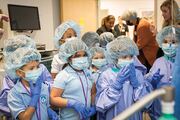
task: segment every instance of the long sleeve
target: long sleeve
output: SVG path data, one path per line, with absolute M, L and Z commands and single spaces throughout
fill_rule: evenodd
M 149 37 L 153 35 L 152 34 L 148 25 L 146 25 L 139 27 L 137 30 L 137 36 L 138 34 L 137 38 L 137 42 L 136 43 L 140 51 L 141 48 L 142 49 L 150 43 L 148 42 L 151 42 Z
M 133 97 L 134 101 L 137 101 L 141 99 L 146 95 L 150 93 L 152 91 L 152 87 L 150 83 L 147 81 L 145 81 L 143 76 L 141 72 L 137 70 L 136 73 L 136 75 L 140 84 L 140 86 L 134 90 L 134 94 Z M 149 103 L 149 104 L 145 106 L 145 108 L 149 108 L 152 103 Z
M 176 93 L 180 93 L 180 87 L 179 89 L 180 83 L 180 73 L 179 75 L 180 71 L 180 45 L 176 54 L 175 66 L 173 76 L 173 85 L 174 85 L 176 89 L 175 90 Z M 175 107 L 175 117 L 176 115 L 177 119 L 180 119 L 180 113 L 179 115 L 180 111 L 180 104 L 179 100 L 180 102 L 180 98 L 179 94 L 176 94 L 175 97 L 175 104 L 176 102 Z
M 122 91 L 118 91 L 111 86 L 111 84 L 113 84 L 117 75 L 113 74 L 115 75 L 109 73 L 109 74 L 106 72 L 104 72 L 100 77 L 97 82 L 96 86 L 97 90 L 96 99 L 96 105 L 97 111 L 102 112 L 104 112 L 110 108 L 119 101 L 122 93 Z

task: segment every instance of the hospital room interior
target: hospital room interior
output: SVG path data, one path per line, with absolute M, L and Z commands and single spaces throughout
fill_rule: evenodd
M 180 0 L 0 0 L 0 120 L 180 120 L 180 19 Z

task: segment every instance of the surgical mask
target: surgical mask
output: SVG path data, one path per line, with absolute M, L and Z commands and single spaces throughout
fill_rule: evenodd
M 92 59 L 92 64 L 99 69 L 100 68 L 105 65 L 107 64 L 107 63 L 106 59 Z
M 165 55 L 170 56 L 168 57 L 172 57 L 176 55 L 176 53 L 177 45 L 173 44 L 165 43 L 162 44 L 162 49 Z
M 41 68 L 37 68 L 39 69 L 29 71 L 25 71 L 21 70 L 22 71 L 25 73 L 25 77 L 22 79 L 24 79 L 29 82 L 30 81 L 34 82 L 32 83 L 36 83 L 36 82 L 38 78 L 41 74 L 42 73 L 42 69 Z
M 88 57 L 80 57 L 78 58 L 73 58 L 72 61 L 71 65 L 74 69 L 79 70 L 83 70 L 88 68 L 89 66 L 89 64 Z
M 118 59 L 118 61 L 117 65 L 120 69 L 121 68 L 130 64 L 133 63 L 133 59 L 129 60 L 123 59 Z

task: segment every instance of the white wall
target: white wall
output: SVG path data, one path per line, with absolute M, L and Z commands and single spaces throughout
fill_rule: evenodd
M 39 14 L 40 20 L 41 30 L 35 31 L 32 34 L 28 33 L 27 34 L 34 38 L 37 43 L 45 43 L 46 45 L 46 49 L 54 49 L 53 39 L 54 33 L 54 31 L 57 25 L 59 25 L 60 12 L 59 9 L 59 0 L 0 0 L 0 7 L 6 15 L 7 14 L 8 14 L 7 4 L 28 5 L 26 6 L 37 6 L 39 10 Z M 5 33 L 3 37 L 0 41 L 0 48 L 4 47 L 3 46 L 3 43 L 6 42 L 5 39 L 8 39 L 6 38 L 11 37 L 17 34 L 23 34 L 21 33 L 17 33 L 10 30 L 10 26 L 9 23 L 4 23 L 4 25 Z
M 116 23 L 118 19 L 117 20 L 118 16 L 119 16 L 126 10 L 130 9 L 131 10 L 135 10 L 141 18 L 141 12 L 145 10 L 152 10 L 153 12 L 154 8 L 154 0 L 100 0 L 100 9 L 108 9 L 109 13 L 108 11 L 108 14 L 111 14 L 115 16 L 116 18 Z
M 144 11 L 154 11 L 154 0 L 100 0 L 99 5 L 100 10 L 99 13 L 100 11 L 100 16 L 98 17 L 102 17 L 100 18 L 99 19 L 99 25 L 100 27 L 101 19 L 103 16 L 101 16 L 101 10 L 108 10 L 108 13 L 106 14 L 110 15 L 110 14 L 115 16 L 116 19 L 115 24 L 119 23 L 118 22 L 118 16 L 122 15 L 124 11 L 129 10 L 135 10 L 140 18 L 142 16 L 141 12 Z M 133 37 L 133 31 L 134 27 L 129 26 L 129 31 L 131 40 Z

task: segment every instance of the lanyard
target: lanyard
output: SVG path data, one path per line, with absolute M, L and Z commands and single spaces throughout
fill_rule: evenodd
M 165 63 L 167 71 L 168 82 L 171 82 L 172 80 L 172 67 L 171 60 L 168 64 L 168 60 L 165 59 L 165 61 L 166 65 Z M 169 65 L 169 66 L 168 67 L 168 65 Z
M 84 70 L 83 73 L 86 79 L 86 83 L 87 87 L 86 90 L 86 94 L 85 92 L 85 88 L 84 87 L 86 86 L 84 86 L 81 78 L 77 72 L 76 73 L 79 78 L 83 92 L 83 93 L 85 100 L 85 106 L 87 106 L 88 96 L 88 83 L 86 75 L 84 74 Z
M 41 120 L 41 116 L 40 103 L 40 99 L 38 102 L 39 111 L 39 115 L 37 111 L 36 109 L 36 114 L 37 120 Z M 21 82 L 21 83 L 30 96 L 31 96 L 31 93 L 30 92 L 25 85 Z

